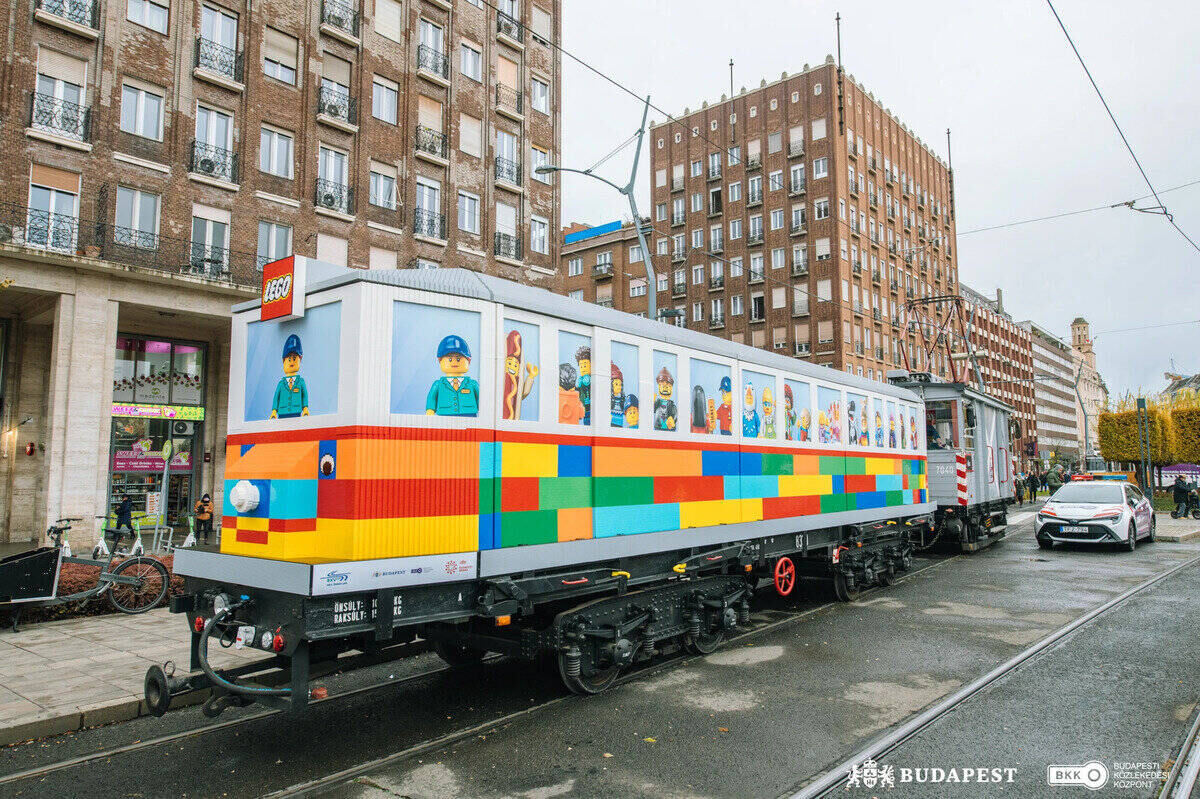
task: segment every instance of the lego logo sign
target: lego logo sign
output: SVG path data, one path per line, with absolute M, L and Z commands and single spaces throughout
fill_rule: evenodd
M 304 259 L 294 256 L 290 256 L 264 265 L 263 270 L 260 320 L 264 321 L 278 319 L 290 319 L 304 316 L 304 287 L 305 265 Z

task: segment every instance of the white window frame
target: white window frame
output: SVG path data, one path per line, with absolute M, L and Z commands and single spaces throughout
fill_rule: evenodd
M 123 81 L 122 86 L 122 111 L 126 102 L 126 90 L 135 93 L 134 126 L 141 129 L 130 130 L 123 125 L 125 115 L 121 114 L 120 130 L 144 138 L 156 141 L 163 141 L 164 116 L 165 94 L 159 94 L 137 85 Z M 158 112 L 156 121 L 157 135 L 148 135 L 145 131 L 145 104 L 146 94 L 158 99 Z
M 535 215 L 531 217 L 530 240 L 530 251 L 542 254 L 549 254 L 549 219 Z
M 459 189 L 457 201 L 457 225 L 459 230 L 478 235 L 480 231 L 480 216 L 481 200 L 478 195 Z M 573 259 L 572 263 L 577 262 L 578 271 L 572 274 L 582 274 L 582 263 L 580 259 Z M 569 274 L 571 267 L 569 263 Z

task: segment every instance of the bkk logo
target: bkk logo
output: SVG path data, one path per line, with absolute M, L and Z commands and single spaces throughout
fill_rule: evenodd
M 342 585 L 348 583 L 350 577 L 349 572 L 331 571 L 323 575 L 322 579 L 326 586 Z

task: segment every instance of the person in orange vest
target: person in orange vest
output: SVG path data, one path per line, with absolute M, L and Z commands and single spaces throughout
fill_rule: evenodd
M 214 507 L 209 494 L 205 493 L 195 504 L 194 509 L 194 517 L 196 524 L 196 532 L 198 535 L 202 534 L 204 543 L 207 544 L 209 540 L 209 536 L 213 528 L 213 519 Z

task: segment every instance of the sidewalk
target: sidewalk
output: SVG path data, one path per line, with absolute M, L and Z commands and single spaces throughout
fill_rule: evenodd
M 1169 542 L 1178 542 L 1185 541 L 1200 537 L 1200 521 L 1191 518 L 1177 519 L 1172 519 L 1169 512 L 1158 511 L 1156 515 L 1156 533 L 1158 541 Z
M 15 634 L 8 629 L 0 633 L 0 745 L 133 718 L 145 713 L 142 704 L 143 680 L 147 667 L 172 659 L 180 673 L 188 672 L 190 636 L 184 616 L 171 614 L 165 607 L 137 616 L 119 614 L 34 624 Z M 269 656 L 255 649 L 227 649 L 211 645 L 210 658 L 214 667 L 226 667 Z

